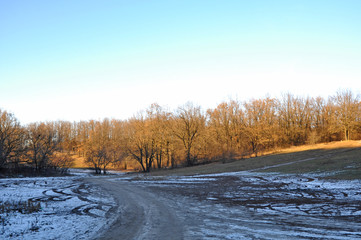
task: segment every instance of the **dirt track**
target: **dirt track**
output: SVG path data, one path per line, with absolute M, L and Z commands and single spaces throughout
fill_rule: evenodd
M 95 239 L 361 239 L 361 197 L 360 182 L 325 182 L 313 177 L 242 172 L 228 175 L 216 175 L 185 177 L 147 177 L 143 175 L 129 178 L 115 177 L 88 178 L 86 182 L 95 184 L 112 194 L 116 200 L 117 210 L 112 209 L 111 215 L 116 216 L 112 222 L 101 230 Z
M 117 205 L 119 207 L 117 211 L 118 216 L 108 229 L 105 228 L 96 238 L 99 239 L 183 239 L 183 225 L 177 217 L 171 206 L 167 205 L 165 201 L 161 201 L 158 196 L 148 191 L 143 187 L 137 186 L 127 182 L 114 182 L 110 181 L 105 178 L 89 179 L 87 180 L 96 184 L 113 195 Z

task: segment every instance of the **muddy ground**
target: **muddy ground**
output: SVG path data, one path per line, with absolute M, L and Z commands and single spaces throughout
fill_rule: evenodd
M 122 236 L 122 239 L 171 239 L 361 239 L 361 194 L 360 181 L 341 181 L 321 180 L 316 176 L 271 174 L 267 173 L 243 172 L 210 175 L 203 175 L 187 177 L 149 177 L 142 175 L 128 177 L 102 178 L 89 180 L 114 196 L 119 207 L 117 212 L 118 216 L 110 226 L 103 228 L 95 238 L 99 239 L 117 239 L 116 236 Z
M 33 178 L 1 179 L 0 184 L 0 239 L 182 239 L 361 239 L 361 180 L 344 181 L 324 179 L 321 175 L 309 174 L 297 175 L 293 174 L 263 173 L 252 171 L 188 176 L 152 176 L 144 174 L 124 174 L 101 176 L 95 176 L 85 172 L 73 177 L 55 178 Z M 34 212 L 29 210 L 34 210 L 32 206 L 40 206 Z M 19 209 L 20 203 L 26 204 Z

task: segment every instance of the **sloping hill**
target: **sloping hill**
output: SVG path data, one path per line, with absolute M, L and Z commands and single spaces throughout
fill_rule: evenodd
M 347 179 L 361 179 L 361 141 L 344 141 L 340 142 L 336 142 L 296 147 L 285 149 L 259 157 L 245 159 L 227 163 L 213 163 L 205 165 L 167 170 L 152 171 L 151 175 L 186 175 L 205 174 L 240 171 L 252 171 L 294 173 L 300 174 L 305 173 L 317 173 L 322 174 L 330 178 Z

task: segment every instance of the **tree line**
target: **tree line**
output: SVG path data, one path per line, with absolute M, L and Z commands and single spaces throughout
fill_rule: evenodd
M 98 173 L 105 172 L 109 166 L 120 166 L 125 169 L 131 165 L 146 173 L 155 168 L 174 168 L 230 159 L 238 159 L 251 156 L 257 156 L 263 152 L 285 147 L 341 140 L 361 139 L 361 104 L 359 96 L 348 90 L 342 90 L 327 99 L 319 97 L 303 97 L 285 94 L 279 99 L 269 97 L 249 100 L 244 102 L 233 100 L 220 103 L 216 108 L 205 111 L 190 102 L 172 111 L 155 104 L 131 118 L 126 120 L 109 119 L 74 122 L 61 121 L 32 123 L 23 127 L 13 114 L 0 109 L 0 170 L 19 169 L 26 166 L 38 172 L 54 169 L 64 170 L 70 167 L 75 155 L 84 158 L 86 163 Z

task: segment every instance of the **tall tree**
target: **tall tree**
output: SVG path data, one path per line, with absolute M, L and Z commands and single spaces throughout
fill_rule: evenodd
M 166 163 L 170 164 L 170 148 L 171 140 L 169 128 L 169 123 L 170 113 L 165 111 L 160 105 L 156 104 L 152 104 L 147 110 L 147 121 L 149 121 L 150 134 L 151 134 L 154 140 L 155 146 L 155 153 L 154 158 L 158 168 L 162 168 Z M 167 160 L 167 162 L 163 161 Z
M 336 113 L 338 122 L 343 131 L 345 140 L 350 140 L 351 133 L 356 129 L 359 123 L 358 120 L 359 120 L 360 108 L 359 96 L 354 96 L 350 90 L 344 90 L 338 92 L 333 98 L 336 105 Z
M 276 106 L 277 102 L 275 99 L 267 98 L 266 99 L 252 100 L 249 102 L 244 104 L 245 110 L 245 120 L 242 125 L 243 127 L 242 132 L 246 137 L 251 147 L 252 152 L 257 156 L 258 152 L 267 149 L 274 147 L 277 140 L 277 120 L 276 113 L 277 115 L 277 110 Z
M 111 121 L 105 118 L 102 122 L 92 122 L 91 124 L 93 125 L 90 132 L 89 137 L 85 145 L 86 153 L 86 162 L 94 167 L 97 174 L 100 174 L 102 169 L 104 174 L 106 174 L 106 169 L 113 161 L 114 152 L 113 154 L 112 134 Z
M 145 118 L 143 114 L 139 114 L 138 117 L 130 119 L 129 122 L 127 134 L 127 149 L 128 155 L 139 163 L 144 173 L 145 172 L 150 172 L 153 165 L 156 150 L 156 146 L 155 139 L 150 130 L 150 123 L 149 119 Z
M 209 119 L 208 126 L 208 132 L 211 132 L 215 140 L 214 144 L 220 153 L 215 153 L 219 155 L 219 154 L 224 158 L 228 158 L 233 156 L 239 149 L 238 147 L 240 139 L 241 125 L 242 119 L 244 114 L 241 108 L 239 103 L 233 100 L 229 102 L 224 102 L 220 104 L 213 110 L 208 110 Z
M 111 135 L 111 139 L 109 151 L 112 159 L 112 163 L 114 166 L 118 166 L 122 163 L 126 156 L 125 145 L 126 147 L 125 138 L 125 127 L 124 121 L 123 121 L 112 119 L 111 122 L 111 130 L 112 128 Z
M 52 123 L 33 123 L 28 125 L 27 129 L 28 137 L 28 153 L 30 162 L 38 172 L 43 169 L 49 167 L 49 163 L 52 156 L 56 150 L 57 146 L 56 131 Z
M 173 128 L 173 132 L 176 137 L 182 141 L 185 150 L 186 158 L 186 165 L 190 166 L 194 165 L 197 159 L 197 153 L 193 151 L 194 145 L 197 140 L 202 134 L 205 128 L 205 124 L 206 120 L 204 115 L 202 113 L 200 107 L 196 107 L 189 103 L 184 106 L 179 108 L 178 109 L 175 116 L 175 120 Z
M 299 145 L 305 143 L 311 130 L 312 123 L 311 108 L 311 101 L 309 98 L 305 99 L 300 97 L 296 97 L 289 93 L 282 97 L 283 98 L 279 106 L 278 113 L 279 111 L 279 124 L 283 132 L 285 144 L 292 145 Z
M 24 148 L 24 131 L 19 122 L 14 116 L 13 114 L 7 112 L 0 109 L 0 169 L 4 167 L 7 164 L 11 162 L 17 163 L 22 152 Z

